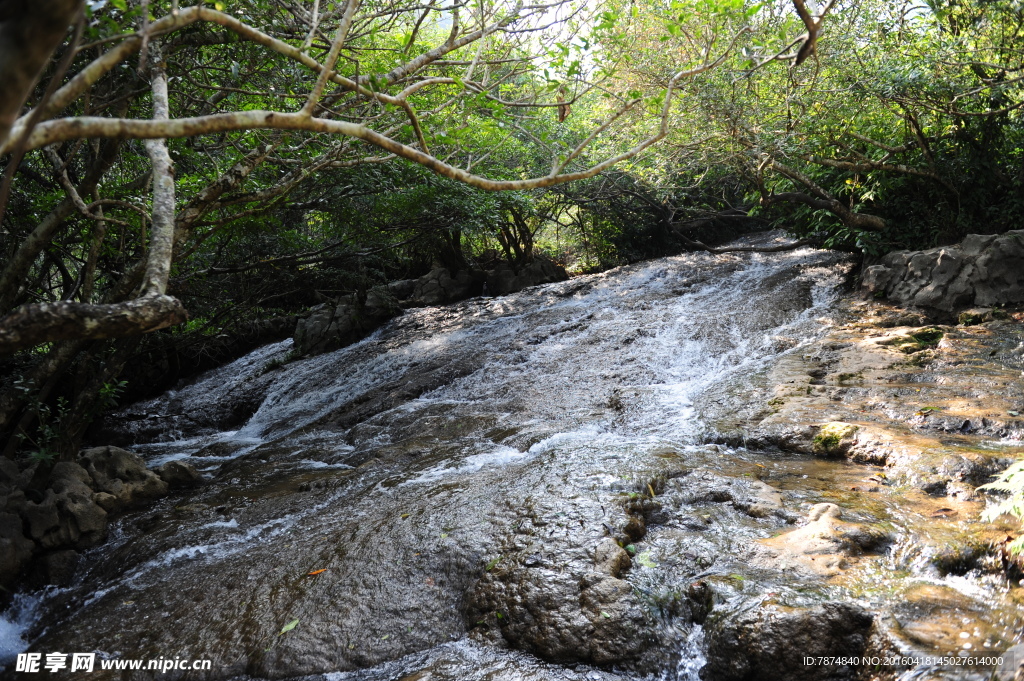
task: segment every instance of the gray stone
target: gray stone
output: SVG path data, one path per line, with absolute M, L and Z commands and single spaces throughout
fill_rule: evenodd
M 27 523 L 30 536 L 42 549 L 85 548 L 101 543 L 106 535 L 106 512 L 93 502 L 91 490 L 83 494 L 72 486 L 59 492 L 49 488 L 42 502 L 28 502 L 22 516 Z M 71 481 L 65 479 L 62 483 L 71 485 Z M 72 479 L 73 482 L 83 486 L 79 481 Z
M 124 506 L 118 497 L 112 494 L 105 492 L 98 492 L 93 495 L 92 501 L 109 513 L 115 513 L 123 510 Z
M 73 462 L 62 461 L 55 464 L 52 469 L 50 475 L 51 484 L 55 481 L 63 479 L 72 479 L 77 480 L 83 483 L 87 486 L 91 486 L 92 482 L 92 477 L 87 470 L 80 465 Z
M 986 307 L 1003 304 L 1024 302 L 1024 235 L 1024 229 L 998 235 L 968 235 L 961 244 L 914 252 L 904 251 L 891 253 L 883 257 L 881 263 L 866 268 L 862 275 L 862 286 L 877 297 L 885 297 L 898 304 L 916 306 L 948 312 L 955 312 L 971 306 Z
M 874 616 L 859 606 L 850 603 L 830 602 L 813 608 L 795 609 L 768 607 L 745 612 L 733 617 L 712 614 L 708 621 L 706 633 L 708 643 L 707 664 L 700 672 L 703 681 L 759 681 L 765 679 L 776 681 L 816 681 L 820 679 L 854 679 L 856 668 L 834 665 L 829 668 L 804 664 L 804 657 L 854 657 L 864 653 Z
M 313 308 L 309 316 L 297 321 L 294 338 L 296 350 L 301 354 L 317 354 L 338 349 L 359 341 L 400 311 L 398 300 L 388 288 L 381 286 L 367 291 L 365 302 L 361 302 L 356 294 L 350 294 L 339 298 L 333 303 L 319 305 Z
M 387 287 L 395 298 L 399 300 L 405 300 L 413 296 L 414 288 L 415 290 L 416 280 L 412 279 L 390 282 Z
M 487 272 L 486 282 L 489 293 L 493 295 L 503 295 L 519 291 L 531 286 L 567 280 L 568 276 L 562 267 L 550 259 L 542 256 L 535 256 L 531 261 L 516 271 L 509 265 L 505 263 L 499 264 L 494 270 Z
M 1018 644 L 1003 652 L 1001 655 L 1003 662 L 993 676 L 993 681 L 1024 681 L 1024 644 Z
M 170 489 L 176 489 L 197 487 L 202 484 L 203 478 L 194 467 L 181 461 L 170 461 L 161 466 L 157 471 L 159 476 L 168 485 Z
M 19 470 L 18 466 L 13 460 L 3 456 L 0 456 L 0 485 L 6 485 L 16 482 L 19 476 Z
M 627 552 L 619 546 L 614 539 L 607 537 L 597 544 L 595 552 L 595 566 L 597 570 L 617 578 L 625 571 L 631 567 L 631 560 Z
M 368 335 L 386 321 L 398 314 L 403 306 L 431 306 L 455 302 L 479 295 L 485 288 L 492 295 L 502 295 L 519 291 L 529 286 L 566 280 L 568 276 L 562 267 L 546 257 L 537 256 L 518 270 L 506 263 L 501 263 L 493 270 L 481 273 L 465 271 L 451 272 L 445 268 L 437 268 L 417 280 L 405 280 L 370 289 L 362 302 L 356 294 L 345 295 L 330 303 L 324 303 L 313 308 L 307 317 L 297 321 L 294 338 L 296 351 L 303 355 L 324 353 L 355 343 Z
M 38 541 L 47 533 L 57 528 L 60 521 L 57 508 L 57 496 L 52 490 L 48 490 L 42 502 L 34 502 L 30 501 L 26 504 L 23 516 L 28 526 L 29 536 Z
M 16 514 L 20 516 L 26 508 L 28 501 L 23 491 L 18 489 L 7 495 L 5 500 L 0 499 L 0 511 L 4 511 Z
M 525 650 L 546 660 L 559 663 L 582 662 L 605 665 L 625 662 L 639 657 L 653 644 L 650 617 L 637 601 L 629 582 L 593 571 L 585 573 L 536 567 L 510 569 L 502 578 L 481 584 L 473 595 L 472 610 L 477 617 L 487 617 L 486 613 L 494 613 L 495 623 L 505 641 L 514 648 Z
M 138 455 L 113 446 L 92 448 L 82 453 L 81 458 L 82 463 L 93 479 L 94 489 L 114 495 L 124 506 L 129 508 L 143 504 L 165 495 L 169 486 L 154 473 L 147 468 L 144 462 Z

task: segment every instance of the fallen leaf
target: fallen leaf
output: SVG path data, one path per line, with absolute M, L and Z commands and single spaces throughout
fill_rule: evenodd
M 326 569 L 318 569 L 313 571 L 307 572 L 308 576 L 313 576 L 318 575 L 326 571 Z
M 953 517 L 957 515 L 957 511 L 953 509 L 949 508 L 942 508 L 930 513 L 931 517 Z
M 280 636 L 292 630 L 296 627 L 299 622 L 299 619 L 295 619 L 283 626 L 279 634 Z

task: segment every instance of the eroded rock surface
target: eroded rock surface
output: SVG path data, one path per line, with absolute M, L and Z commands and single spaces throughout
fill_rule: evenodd
M 855 679 L 857 667 L 838 664 L 805 664 L 804 657 L 859 657 L 865 651 L 874 616 L 858 605 L 842 602 L 832 602 L 809 608 L 789 608 L 767 607 L 728 617 L 710 620 L 708 627 L 708 663 L 700 673 L 703 681 L 805 681 Z
M 63 461 L 54 464 L 44 487 L 33 489 L 35 465 L 20 472 L 14 463 L 4 459 L 0 466 L 0 586 L 13 586 L 34 560 L 38 567 L 33 573 L 33 583 L 43 582 L 63 586 L 70 582 L 78 562 L 79 552 L 101 543 L 106 539 L 110 514 L 146 505 L 167 494 L 169 487 L 158 475 L 147 469 L 144 461 L 134 453 L 110 446 L 85 450 L 76 463 Z M 201 483 L 201 478 L 191 465 L 174 461 L 175 481 L 188 480 L 192 486 Z
M 684 256 L 495 298 L 476 298 L 450 307 L 409 310 L 370 338 L 335 352 L 284 363 L 280 346 L 141 409 L 173 424 L 198 424 L 232 390 L 257 396 L 251 418 L 218 435 L 195 428 L 140 449 L 155 463 L 182 456 L 203 469 L 210 483 L 124 517 L 116 538 L 81 559 L 76 585 L 46 598 L 33 645 L 48 650 L 97 650 L 139 658 L 175 651 L 217 660 L 214 678 L 299 678 L 326 673 L 340 681 L 455 679 L 459 681 L 693 678 L 706 659 L 707 679 L 848 679 L 855 671 L 802 665 L 801 655 L 858 655 L 874 636 L 902 650 L 933 652 L 949 637 L 901 637 L 883 621 L 923 631 L 952 612 L 946 606 L 901 610 L 910 582 L 944 579 L 976 588 L 963 605 L 993 651 L 1004 649 L 1020 629 L 1019 608 L 985 555 L 947 554 L 973 526 L 981 505 L 967 489 L 985 470 L 978 459 L 1005 457 L 1005 450 L 969 452 L 941 439 L 991 436 L 995 421 L 969 434 L 932 427 L 942 416 L 946 428 L 993 393 L 1007 410 L 1014 389 L 1009 365 L 947 394 L 945 381 L 966 377 L 962 344 L 1013 354 L 994 321 L 961 328 L 932 327 L 918 313 L 894 312 L 874 324 L 853 314 L 816 343 L 846 265 L 840 255 L 793 253 L 767 258 L 745 254 Z M 899 460 L 931 465 L 949 489 L 928 491 L 904 475 Z M 827 571 L 804 569 L 812 557 L 838 561 Z M 69 556 L 53 555 L 52 571 L 59 574 Z
M 496 631 L 509 646 L 535 654 L 544 659 L 561 663 L 582 662 L 604 665 L 635 661 L 657 641 L 652 614 L 639 600 L 625 577 L 633 562 L 620 543 L 640 540 L 644 534 L 638 518 L 619 515 L 608 518 L 625 533 L 631 531 L 634 539 L 625 534 L 620 541 L 609 536 L 596 542 L 586 526 L 568 526 L 555 551 L 545 550 L 535 537 L 548 523 L 535 512 L 520 517 L 518 530 L 503 547 L 501 557 L 483 576 L 471 594 L 468 621 L 479 636 L 487 637 L 489 631 Z
M 884 255 L 880 264 L 865 268 L 862 285 L 871 293 L 888 298 L 895 303 L 952 312 L 971 307 L 989 307 L 1000 304 L 1024 302 L 1024 235 L 1024 229 L 997 235 L 968 235 L 960 244 L 921 251 L 900 251 Z

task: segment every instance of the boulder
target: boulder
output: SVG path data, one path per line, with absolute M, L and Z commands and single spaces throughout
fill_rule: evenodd
M 776 681 L 808 681 L 854 679 L 857 669 L 848 666 L 805 664 L 804 657 L 858 657 L 865 651 L 874 616 L 858 605 L 841 602 L 830 602 L 811 608 L 787 608 L 775 606 L 709 617 L 706 633 L 708 643 L 707 664 L 699 674 L 704 681 L 759 681 L 765 679 Z
M 595 552 L 595 567 L 598 571 L 618 578 L 631 567 L 631 560 L 627 552 L 611 537 L 606 537 L 597 546 Z
M 471 611 L 476 618 L 492 617 L 503 639 L 512 647 L 529 652 L 548 661 L 559 663 L 581 662 L 601 665 L 618 664 L 639 658 L 652 643 L 650 618 L 637 600 L 629 583 L 603 572 L 548 569 L 542 566 L 511 568 L 480 585 L 473 595 Z
M 563 267 L 549 258 L 537 255 L 528 263 L 523 266 L 517 271 L 506 263 L 501 263 L 494 269 L 486 273 L 487 290 L 492 295 L 504 295 L 522 290 L 531 286 L 568 280 L 568 276 Z
M 181 461 L 169 461 L 156 470 L 160 478 L 167 484 L 170 489 L 194 488 L 201 485 L 203 481 L 202 477 L 194 467 Z
M 401 311 L 401 307 L 440 305 L 466 299 L 480 294 L 485 291 L 491 295 L 502 295 L 519 291 L 529 286 L 566 280 L 568 276 L 563 267 L 546 257 L 538 255 L 517 270 L 507 263 L 501 262 L 494 269 L 482 273 L 463 270 L 454 273 L 445 268 L 437 268 L 416 280 L 403 280 L 370 289 L 363 300 L 356 294 L 349 294 L 329 303 L 324 303 L 313 308 L 307 317 L 296 322 L 294 338 L 296 351 L 301 355 L 318 354 L 338 349 L 359 341 Z
M 813 439 L 812 444 L 812 450 L 815 455 L 826 457 L 842 457 L 847 455 L 855 442 L 854 437 L 858 430 L 858 426 L 841 422 L 830 422 L 822 425 Z
M 832 576 L 848 566 L 848 559 L 875 550 L 889 540 L 889 535 L 878 527 L 865 523 L 856 523 L 843 520 L 841 509 L 834 504 L 822 503 L 812 507 L 804 524 L 794 530 L 763 541 L 762 545 L 769 549 L 769 553 L 754 560 L 755 564 L 812 575 Z
M 920 251 L 900 251 L 885 255 L 879 264 L 867 267 L 862 274 L 862 286 L 877 297 L 884 297 L 899 304 L 952 312 L 969 308 L 987 308 L 995 305 L 1024 302 L 1024 268 L 1019 267 L 1024 255 L 1024 229 L 997 235 L 968 235 L 961 244 Z M 971 315 L 966 324 L 978 316 Z
M 116 497 L 122 506 L 126 508 L 135 507 L 165 495 L 169 486 L 155 473 L 147 468 L 144 461 L 137 455 L 117 447 L 108 446 L 89 449 L 82 453 L 81 461 L 93 480 L 93 488 L 99 492 L 105 492 Z
M 411 297 L 423 305 L 439 305 L 464 299 L 477 294 L 481 289 L 481 284 L 471 273 L 464 271 L 460 271 L 452 275 L 447 268 L 438 268 L 416 280 Z
M 28 502 L 23 516 L 28 526 L 30 536 L 42 549 L 85 548 L 96 545 L 105 539 L 107 526 L 106 522 L 107 512 L 92 501 L 91 489 L 87 495 L 75 489 L 67 489 L 59 493 L 49 488 L 41 502 Z
M 0 456 L 0 488 L 13 486 L 19 478 L 20 474 L 18 466 L 13 460 L 6 457 Z

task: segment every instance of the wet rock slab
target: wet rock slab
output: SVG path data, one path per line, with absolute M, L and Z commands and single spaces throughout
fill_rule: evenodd
M 221 417 L 213 403 L 236 390 L 255 405 L 238 430 L 149 446 L 180 495 L 125 517 L 107 543 L 87 553 L 72 587 L 44 601 L 35 649 L 92 649 L 126 657 L 158 656 L 172 650 L 216 660 L 212 678 L 285 678 L 327 673 L 332 681 L 392 679 L 637 679 L 649 675 L 691 681 L 706 661 L 706 678 L 844 678 L 853 671 L 788 667 L 798 645 L 831 657 L 862 650 L 892 613 L 892 583 L 875 592 L 868 585 L 910 574 L 941 580 L 939 547 L 955 539 L 954 525 L 977 512 L 978 501 L 930 495 L 919 488 L 905 495 L 918 515 L 909 519 L 896 511 L 891 481 L 877 466 L 846 461 L 857 437 L 875 427 L 826 391 L 848 388 L 846 339 L 809 347 L 843 278 L 844 260 L 836 255 L 799 253 L 768 261 L 751 256 L 684 256 L 491 299 L 405 313 L 370 338 L 336 352 L 269 367 L 287 348 L 269 349 L 138 410 L 205 433 Z M 1016 610 L 1003 602 L 980 606 L 977 620 L 992 630 L 991 646 L 1005 646 Z M 865 373 L 936 348 L 903 354 L 904 340 L 867 352 Z M 211 482 L 194 489 L 171 470 L 176 459 L 200 466 Z M 976 472 L 965 457 L 935 462 L 967 486 Z M 815 457 L 814 438 L 828 421 L 850 425 L 837 428 Z M 745 436 L 750 444 L 787 446 L 785 453 L 739 447 Z M 825 572 L 808 568 L 819 556 L 834 563 Z M 890 325 L 885 332 L 912 338 L 914 329 Z M 920 540 L 919 527 L 942 534 L 932 542 Z M 946 611 L 923 609 L 915 622 Z M 768 384 L 783 386 L 776 406 Z M 719 444 L 695 444 L 720 434 Z
M 702 681 L 753 681 L 763 679 L 794 681 L 826 679 L 838 681 L 857 678 L 858 669 L 855 665 L 832 664 L 807 664 L 806 658 L 859 658 L 866 650 L 874 616 L 862 607 L 851 603 L 831 602 L 808 608 L 763 608 L 736 615 L 731 614 L 713 618 L 708 625 L 708 664 L 701 671 Z

